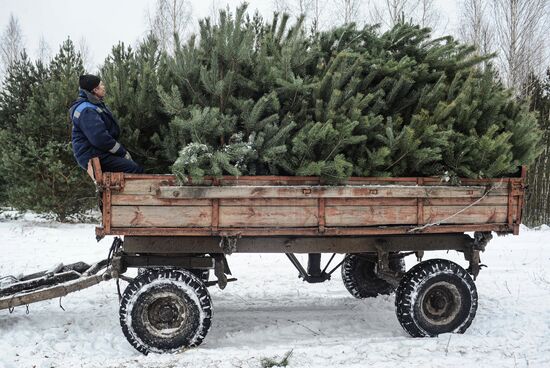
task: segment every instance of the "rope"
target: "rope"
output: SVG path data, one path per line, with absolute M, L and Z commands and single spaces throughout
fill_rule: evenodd
M 423 230 L 429 227 L 435 226 L 439 226 L 440 224 L 453 218 L 468 209 L 475 205 L 485 198 L 493 190 L 499 188 L 503 181 L 503 178 L 499 183 L 487 187 L 483 195 L 475 201 L 453 214 L 437 222 L 431 223 L 426 224 L 422 226 L 413 228 L 407 232 L 415 232 Z

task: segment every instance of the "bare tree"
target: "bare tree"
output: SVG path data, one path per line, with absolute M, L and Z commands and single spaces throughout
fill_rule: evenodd
M 22 30 L 20 26 L 18 18 L 11 13 L 8 24 L 0 38 L 0 59 L 2 71 L 4 71 L 11 65 L 21 57 L 21 53 L 25 50 Z
M 190 0 L 157 0 L 155 4 L 155 9 L 152 15 L 149 11 L 147 14 L 149 29 L 158 40 L 161 46 L 165 51 L 172 52 L 175 44 L 175 36 L 181 37 L 179 39 L 184 39 L 192 23 L 192 5 Z
M 287 0 L 273 0 L 272 3 L 273 8 L 275 12 L 280 13 L 288 13 L 290 12 L 290 8 Z
M 298 17 L 302 15 L 308 18 L 313 10 L 315 5 L 319 1 L 311 0 L 273 0 L 272 4 L 275 11 L 279 13 L 286 13 L 293 16 Z
M 459 34 L 462 40 L 475 46 L 478 51 L 482 54 L 487 54 L 493 51 L 495 35 L 487 14 L 487 2 L 482 0 L 462 0 L 460 4 L 461 24 L 459 31 Z
M 336 8 L 336 12 L 335 16 L 337 20 L 345 24 L 353 22 L 358 22 L 360 17 L 361 11 L 361 7 L 367 5 L 365 1 L 357 0 L 335 0 L 334 3 Z
M 520 93 L 521 88 L 526 84 L 530 72 L 540 75 L 546 65 L 543 62 L 548 30 L 548 0 L 493 0 L 493 12 L 494 10 L 500 63 L 501 69 L 505 77 L 508 86 L 514 88 Z
M 327 4 L 327 0 L 312 0 L 310 8 L 310 16 L 309 16 L 311 23 L 311 28 L 314 33 L 320 30 L 324 29 L 327 24 L 325 17 L 326 13 L 325 12 Z
M 419 0 L 382 0 L 374 3 L 370 9 L 370 15 L 373 21 L 383 24 L 389 27 L 392 27 L 400 22 L 403 18 L 410 19 L 414 14 L 419 3 Z
M 83 64 L 84 68 L 88 71 L 93 71 L 94 67 L 93 60 L 93 56 L 90 50 L 90 48 L 87 39 L 83 36 L 79 39 L 78 46 L 78 51 L 80 54 Z
M 386 27 L 390 28 L 403 21 L 416 23 L 423 27 L 428 27 L 435 31 L 443 31 L 446 27 L 448 22 L 443 22 L 446 18 L 443 13 L 439 10 L 436 0 L 375 0 L 369 10 L 370 20 L 375 23 L 378 23 Z
M 211 20 L 213 23 L 217 23 L 219 19 L 219 13 L 221 6 L 220 1 L 218 0 L 211 0 L 210 8 L 209 12 L 211 14 L 209 15 Z
M 418 23 L 423 27 L 429 27 L 435 29 L 441 23 L 442 15 L 438 9 L 435 4 L 435 0 L 419 0 L 416 13 L 416 19 Z
M 51 58 L 51 49 L 44 36 L 45 35 L 42 35 L 39 40 L 38 46 L 36 54 L 37 58 L 37 60 L 41 61 L 45 63 L 49 62 Z
M 308 28 L 314 32 L 324 28 L 328 23 L 325 17 L 325 12 L 328 0 L 273 0 L 272 2 L 274 11 L 281 13 L 286 13 L 295 17 L 304 16 L 305 18 L 304 27 Z

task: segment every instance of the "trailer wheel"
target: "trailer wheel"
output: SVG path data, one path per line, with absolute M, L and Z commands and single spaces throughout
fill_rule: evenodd
M 365 255 L 347 254 L 344 259 L 341 271 L 344 285 L 351 295 L 359 299 L 391 294 L 395 288 L 386 281 L 376 275 L 375 271 L 377 260 L 377 255 Z M 403 258 L 391 258 L 389 263 L 391 270 L 405 272 L 405 264 Z
M 145 355 L 151 352 L 158 353 L 168 353 L 200 345 L 207 333 L 211 324 L 212 310 L 211 299 L 207 289 L 203 282 L 190 272 L 182 270 L 166 269 L 154 269 L 146 271 L 137 277 L 128 285 L 123 294 L 119 311 L 121 327 L 125 336 L 132 346 Z
M 422 262 L 410 269 L 402 279 L 396 291 L 396 314 L 401 325 L 407 333 L 414 337 L 436 336 L 443 333 L 464 333 L 471 324 L 476 313 L 478 296 L 475 285 L 471 277 L 461 266 L 451 261 L 440 259 L 434 259 Z

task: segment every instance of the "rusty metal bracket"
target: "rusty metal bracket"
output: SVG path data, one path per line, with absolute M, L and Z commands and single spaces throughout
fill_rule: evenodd
M 474 238 L 470 247 L 468 250 L 464 251 L 464 255 L 465 259 L 469 262 L 469 266 L 467 270 L 473 277 L 475 281 L 482 267 L 486 267 L 486 265 L 481 264 L 480 256 L 480 252 L 484 252 L 488 243 L 492 238 L 491 232 L 474 232 Z
M 98 242 L 105 238 L 105 232 L 103 227 L 98 226 L 98 227 L 95 228 L 96 241 Z
M 124 173 L 118 172 L 115 172 L 111 173 L 105 173 L 104 176 L 105 180 L 100 185 L 101 190 L 105 190 L 120 191 L 124 189 L 125 184 Z M 109 174 L 110 175 L 105 175 L 105 174 Z
M 490 232 L 475 232 L 474 235 L 473 249 L 476 250 L 481 251 L 485 251 L 486 246 L 492 238 L 492 233 Z
M 240 236 L 222 236 L 219 243 L 219 246 L 222 250 L 224 254 L 230 255 L 233 253 L 237 252 L 237 243 Z
M 465 254 L 465 258 L 469 261 L 469 266 L 467 270 L 466 271 L 470 273 L 473 277 L 474 281 L 476 280 L 479 273 L 482 268 L 487 266 L 481 263 L 480 256 L 480 251 L 478 250 L 472 250 L 470 254 Z
M 377 253 L 377 266 L 375 272 L 375 274 L 396 288 L 398 286 L 400 281 L 405 273 L 391 270 L 389 263 L 389 259 L 390 257 L 389 252 L 378 250 Z
M 514 196 L 519 196 L 524 195 L 525 191 L 527 187 L 523 181 L 521 180 L 514 180 L 510 182 L 511 186 L 511 195 Z
M 228 280 L 225 274 L 225 270 L 227 263 L 226 258 L 225 260 L 225 255 L 219 254 L 213 256 L 215 262 L 214 271 L 214 273 L 218 280 L 218 282 L 217 280 L 218 286 L 221 290 L 225 289 L 226 286 L 228 282 Z

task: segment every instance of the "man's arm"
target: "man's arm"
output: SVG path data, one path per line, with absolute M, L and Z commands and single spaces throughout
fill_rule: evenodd
M 109 152 L 117 156 L 124 157 L 127 153 L 126 149 L 109 134 L 103 121 L 97 112 L 90 108 L 86 108 L 82 112 L 79 118 L 79 127 L 93 146 L 98 148 L 103 151 Z

